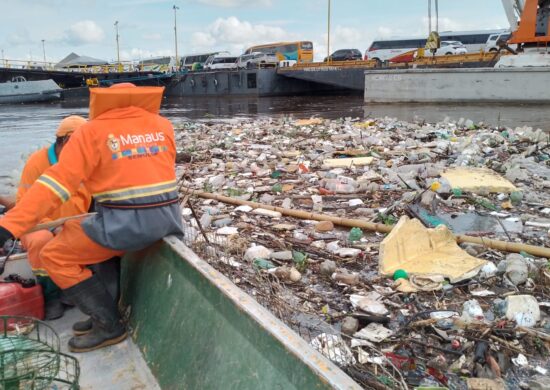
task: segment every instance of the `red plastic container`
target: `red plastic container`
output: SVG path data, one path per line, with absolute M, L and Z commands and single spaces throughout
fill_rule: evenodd
M 36 318 L 42 320 L 44 319 L 44 300 L 41 286 L 37 284 L 33 287 L 25 288 L 19 283 L 0 283 L 0 315 L 21 316 L 27 316 Z

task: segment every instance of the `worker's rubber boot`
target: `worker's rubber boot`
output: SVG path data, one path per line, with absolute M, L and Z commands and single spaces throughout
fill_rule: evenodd
M 73 337 L 69 340 L 69 350 L 72 352 L 86 352 L 101 348 L 121 342 L 127 337 L 127 332 L 119 314 L 117 305 L 112 297 L 107 291 L 100 279 L 95 274 L 93 276 L 74 286 L 64 290 L 67 295 L 76 305 L 80 310 L 92 318 L 92 328 L 87 334 Z
M 38 283 L 42 288 L 44 299 L 44 312 L 45 312 L 44 316 L 45 320 L 54 320 L 62 317 L 64 313 L 64 307 L 61 301 L 61 290 L 52 280 L 49 276 L 36 272 L 36 278 Z
M 62 303 L 60 298 L 54 298 L 56 299 L 51 299 L 45 302 L 45 320 L 54 320 L 62 317 L 64 314 L 65 309 L 63 303 Z
M 118 305 L 120 298 L 120 257 L 113 257 L 107 261 L 89 266 L 93 272 L 102 282 L 109 293 Z M 89 332 L 92 328 L 92 320 L 90 316 L 88 319 L 74 323 L 73 326 L 73 333 L 77 336 L 83 335 Z

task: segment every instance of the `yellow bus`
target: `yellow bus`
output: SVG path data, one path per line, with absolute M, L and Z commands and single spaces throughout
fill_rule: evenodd
M 249 54 L 257 52 L 269 54 L 274 54 L 278 57 L 280 61 L 289 60 L 293 60 L 302 63 L 313 62 L 313 44 L 309 41 L 300 41 L 296 42 L 283 42 L 268 44 L 254 46 L 247 49 L 244 54 Z

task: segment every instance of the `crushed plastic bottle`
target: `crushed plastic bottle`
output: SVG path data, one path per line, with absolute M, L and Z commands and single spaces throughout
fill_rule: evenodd
M 515 191 L 511 193 L 509 197 L 512 204 L 516 205 L 520 203 L 522 203 L 521 202 L 523 198 L 523 193 L 520 191 Z
M 352 242 L 359 241 L 363 236 L 363 232 L 360 228 L 354 227 L 350 230 L 348 237 L 348 240 Z
M 347 194 L 352 194 L 356 192 L 358 187 L 357 182 L 353 179 L 342 176 L 338 176 L 337 178 L 333 179 L 325 179 L 321 181 L 321 187 L 325 189 L 334 193 Z
M 463 304 L 463 312 L 461 317 L 464 322 L 469 323 L 476 321 L 484 321 L 484 314 L 482 309 L 479 303 L 475 298 L 471 300 L 467 301 Z
M 282 173 L 280 170 L 276 170 L 271 173 L 270 177 L 274 179 L 277 179 L 281 177 Z
M 463 192 L 461 188 L 452 188 L 452 193 L 455 197 L 459 197 L 463 196 Z
M 269 269 L 276 268 L 276 267 L 271 261 L 260 258 L 256 258 L 253 263 L 256 268 L 261 269 Z
M 481 206 L 489 210 L 493 211 L 497 211 L 497 207 L 487 200 L 488 199 L 481 198 L 477 199 L 476 198 L 476 203 Z
M 283 190 L 282 185 L 280 183 L 276 183 L 278 184 L 273 185 L 272 190 L 272 192 L 277 193 L 281 193 Z
M 525 260 L 521 255 L 515 254 L 508 255 L 506 260 L 505 279 L 510 283 L 515 286 L 521 285 L 527 281 L 528 275 L 528 269 L 527 264 Z

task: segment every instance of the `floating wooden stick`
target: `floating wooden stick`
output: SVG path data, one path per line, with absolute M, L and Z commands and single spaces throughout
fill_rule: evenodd
M 181 189 L 187 193 L 191 193 L 201 198 L 212 199 L 228 204 L 239 205 L 247 205 L 253 208 L 260 208 L 277 211 L 284 215 L 297 218 L 320 221 L 330 221 L 337 225 L 349 227 L 357 227 L 372 231 L 383 233 L 388 233 L 392 230 L 392 226 L 355 219 L 342 218 L 299 210 L 288 209 L 229 197 L 217 194 L 198 191 L 183 187 Z M 534 256 L 541 257 L 550 258 L 550 248 L 519 243 L 515 243 L 479 237 L 475 237 L 464 235 L 455 235 L 457 243 L 471 243 L 481 245 L 485 247 L 508 252 L 513 252 L 518 253 L 523 251 Z

